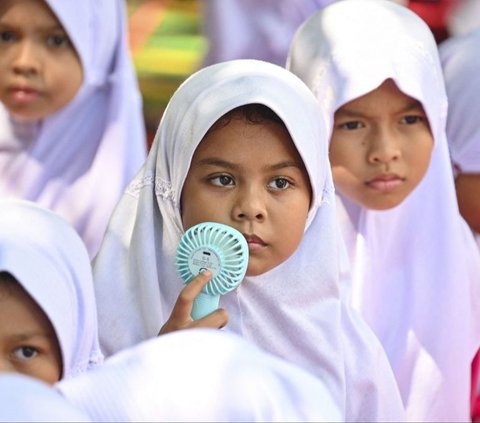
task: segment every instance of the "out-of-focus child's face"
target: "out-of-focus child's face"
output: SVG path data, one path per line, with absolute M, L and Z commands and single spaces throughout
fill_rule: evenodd
M 0 100 L 15 118 L 27 121 L 39 120 L 57 111 L 73 99 L 81 85 L 83 80 L 83 70 L 79 58 L 64 29 L 54 14 L 43 0 L 1 0 L 0 5 Z
M 334 127 L 330 145 L 330 158 L 335 186 L 338 191 L 355 202 L 369 209 L 383 210 L 397 206 L 410 194 L 423 178 L 428 168 L 433 147 L 433 139 L 427 118 L 422 106 L 418 101 L 402 93 L 392 80 L 386 80 L 381 86 L 367 94 L 345 104 L 336 111 L 334 119 Z
M 49 320 L 39 306 L 19 284 L 0 279 L 0 371 L 20 373 L 40 379 L 47 383 L 52 384 L 56 382 L 61 378 L 62 362 L 60 350 L 54 330 Z
M 249 248 L 249 260 L 247 275 L 259 275 L 275 267 L 287 259 L 297 248 L 303 235 L 311 197 L 311 188 L 307 172 L 287 130 L 279 124 L 270 121 L 253 124 L 238 116 L 230 121 L 227 126 L 220 126 L 207 133 L 195 152 L 182 192 L 182 221 L 185 229 L 202 222 L 209 221 L 230 225 L 246 236 Z
M 476 233 L 480 234 L 480 174 L 472 174 L 462 173 L 457 176 L 455 180 L 457 196 L 460 212 L 469 225 Z

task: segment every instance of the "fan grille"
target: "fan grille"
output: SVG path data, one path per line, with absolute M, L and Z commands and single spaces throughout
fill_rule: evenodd
M 241 281 L 245 275 L 248 263 L 248 245 L 243 235 L 231 227 L 226 225 L 210 222 L 206 222 L 194 226 L 188 229 L 182 237 L 177 249 L 176 264 L 177 271 L 184 282 L 188 283 L 203 270 L 208 270 L 212 272 L 212 278 L 204 288 L 204 292 L 213 295 L 222 295 L 234 289 Z

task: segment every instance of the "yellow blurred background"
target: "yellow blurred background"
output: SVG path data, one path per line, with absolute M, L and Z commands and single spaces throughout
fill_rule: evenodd
M 207 48 L 207 41 L 202 32 L 202 23 L 201 2 L 197 0 L 127 0 L 129 20 L 129 39 L 133 61 L 136 69 L 144 103 L 144 110 L 146 125 L 150 142 L 153 137 L 165 107 L 174 91 L 183 80 L 200 67 Z

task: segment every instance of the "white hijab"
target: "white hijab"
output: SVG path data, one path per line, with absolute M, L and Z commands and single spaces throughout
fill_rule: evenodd
M 341 412 L 324 383 L 307 372 L 259 349 L 235 335 L 211 329 L 194 329 L 172 333 L 143 342 L 109 357 L 103 366 L 75 378 L 60 382 L 56 386 L 71 403 L 95 421 L 104 421 L 203 422 L 288 422 L 292 421 L 331 422 L 343 421 Z
M 84 72 L 84 81 L 79 91 L 72 101 L 56 113 L 35 124 L 20 124 L 11 120 L 6 109 L 0 104 L 0 197 L 13 197 L 35 201 L 57 212 L 73 225 L 86 244 L 91 258 L 97 252 L 111 213 L 127 184 L 140 167 L 146 157 L 146 141 L 140 94 L 127 47 L 125 0 L 45 0 L 64 26 L 78 53 Z
M 183 285 L 175 270 L 174 263 L 175 251 L 183 231 L 179 207 L 181 193 L 194 151 L 211 125 L 224 114 L 238 106 L 251 103 L 260 103 L 272 108 L 285 123 L 309 174 L 313 191 L 312 204 L 304 237 L 297 251 L 287 260 L 276 268 L 260 276 L 246 277 L 236 290 L 222 297 L 220 305 L 228 311 L 231 320 L 226 329 L 237 333 L 268 351 L 306 368 L 324 381 L 347 420 L 395 420 L 403 417 L 399 396 L 383 350 L 364 322 L 351 312 L 340 299 L 339 282 L 343 268 L 338 226 L 335 219 L 335 203 L 327 148 L 328 132 L 318 104 L 311 92 L 295 75 L 276 65 L 254 60 L 239 60 L 210 66 L 199 71 L 182 84 L 172 98 L 164 114 L 148 158 L 142 170 L 133 181 L 115 210 L 94 267 L 95 286 L 99 307 L 99 324 L 102 345 L 109 354 L 149 338 L 155 337 L 168 317 Z
M 333 188 L 327 150 L 328 131 L 315 98 L 304 84 L 292 74 L 279 66 L 255 60 L 238 60 L 210 66 L 199 71 L 182 84 L 172 98 L 164 114 L 145 165 L 130 185 L 114 212 L 94 267 L 95 286 L 99 307 L 99 326 L 102 346 L 108 354 L 155 336 L 169 316 L 183 284 L 175 270 L 175 252 L 183 230 L 179 207 L 181 192 L 195 149 L 214 122 L 233 108 L 250 103 L 260 103 L 272 108 L 285 123 L 304 162 L 311 181 L 313 197 L 304 238 L 294 255 L 276 268 L 260 276 L 246 277 L 236 290 L 222 297 L 220 305 L 228 311 L 230 319 L 227 329 L 237 333 L 268 351 L 304 367 L 324 380 L 347 419 L 399 419 L 398 393 L 381 347 L 366 325 L 346 308 L 339 295 L 340 260 Z
M 24 200 L 4 200 L 0 201 L 0 271 L 6 271 L 13 275 L 40 307 L 49 319 L 55 331 L 61 349 L 63 365 L 62 378 L 68 378 L 94 367 L 104 361 L 99 347 L 96 309 L 90 261 L 84 245 L 78 235 L 70 225 L 53 212 L 34 203 Z
M 6 373 L 0 373 L 0 421 L 6 422 L 88 422 L 92 421 L 81 411 L 68 402 L 55 388 L 38 379 L 17 373 Z
M 451 156 L 453 164 L 459 167 L 460 171 L 464 173 L 480 173 L 480 126 L 478 117 L 480 116 L 480 102 L 478 98 L 480 87 L 480 57 L 477 52 L 480 44 L 480 28 L 466 35 L 451 38 L 442 43 L 439 48 L 449 104 L 449 112 L 447 122 L 447 133 Z
M 480 88 L 480 58 L 477 51 L 480 41 L 480 28 L 467 34 L 449 38 L 440 45 L 439 49 L 449 103 L 449 110 L 447 122 L 447 134 L 452 162 L 458 172 L 480 174 L 480 125 L 478 119 L 480 112 L 480 103 L 477 98 Z M 478 247 L 480 248 L 480 234 L 474 233 Z
M 385 348 L 398 381 L 409 419 L 420 421 L 469 421 L 470 375 L 471 361 L 480 344 L 480 318 L 478 280 L 480 269 L 479 258 L 470 232 L 458 210 L 445 133 L 447 102 L 436 44 L 428 27 L 417 15 L 405 7 L 383 0 L 343 0 L 327 7 L 309 18 L 298 31 L 291 46 L 287 67 L 301 78 L 330 112 L 332 120 L 334 111 L 346 103 L 377 88 L 386 79 L 391 77 L 403 92 L 421 102 L 428 117 L 434 139 L 434 148 L 427 173 L 417 188 L 398 207 L 385 211 L 368 210 L 341 196 L 338 211 L 353 266 L 352 302 L 370 324 Z

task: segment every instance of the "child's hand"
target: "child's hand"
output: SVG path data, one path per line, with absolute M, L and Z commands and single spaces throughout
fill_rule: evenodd
M 178 330 L 198 327 L 221 328 L 225 326 L 228 322 L 228 315 L 225 310 L 219 309 L 208 315 L 198 320 L 192 320 L 191 315 L 193 302 L 202 289 L 208 282 L 212 276 L 211 272 L 202 272 L 183 288 L 178 297 L 169 319 L 165 323 L 160 330 L 159 335 Z

